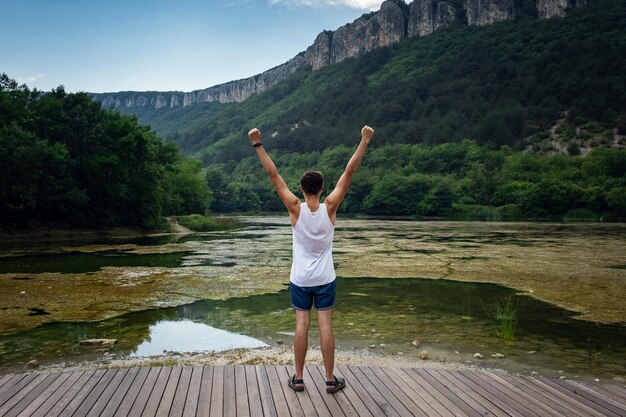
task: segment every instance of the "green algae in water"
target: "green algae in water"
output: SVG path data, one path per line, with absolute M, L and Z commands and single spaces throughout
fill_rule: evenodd
M 385 344 L 387 353 L 403 352 L 406 358 L 424 349 L 452 352 L 457 351 L 469 358 L 479 350 L 487 357 L 496 352 L 504 353 L 508 360 L 490 364 L 517 371 L 522 363 L 525 369 L 560 369 L 599 377 L 624 375 L 626 367 L 626 326 L 604 325 L 574 319 L 572 313 L 498 285 L 423 279 L 340 279 L 337 286 L 338 291 L 334 325 L 338 347 L 342 349 L 365 348 L 371 345 Z M 285 290 L 278 293 L 219 301 L 202 301 L 174 308 L 145 311 L 95 323 L 48 324 L 24 333 L 6 337 L 0 340 L 0 367 L 9 368 L 35 358 L 41 362 L 75 360 L 84 356 L 95 358 L 94 349 L 79 346 L 77 341 L 88 338 L 115 338 L 120 341 L 112 350 L 127 356 L 151 339 L 151 328 L 161 322 L 192 321 L 230 332 L 243 334 L 273 345 L 280 338 L 289 346 L 294 325 L 293 311 L 289 306 L 289 293 Z M 508 297 L 519 305 L 515 341 L 507 342 L 496 336 L 489 310 Z M 319 343 L 314 322 L 311 329 L 311 344 Z M 412 340 L 419 340 L 422 344 L 417 348 L 411 345 Z M 214 350 L 208 343 L 205 350 Z
M 45 272 L 56 273 L 85 273 L 94 272 L 106 267 L 160 267 L 175 268 L 181 266 L 185 257 L 190 256 L 193 252 L 186 251 L 151 254 L 130 254 L 123 251 L 111 250 L 91 253 L 79 252 L 72 252 L 49 254 L 0 257 L 0 274 L 15 273 L 41 273 Z

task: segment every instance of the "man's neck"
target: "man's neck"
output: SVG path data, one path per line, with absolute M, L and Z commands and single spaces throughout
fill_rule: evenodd
M 320 194 L 314 195 L 310 195 L 304 194 L 305 201 L 308 207 L 311 212 L 315 212 L 319 209 L 320 205 Z

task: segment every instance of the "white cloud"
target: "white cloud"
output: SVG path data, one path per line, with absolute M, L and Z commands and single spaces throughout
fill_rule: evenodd
M 32 83 L 44 77 L 44 74 L 35 74 L 37 75 L 32 75 L 20 77 L 16 77 L 16 81 L 21 84 L 26 83 Z

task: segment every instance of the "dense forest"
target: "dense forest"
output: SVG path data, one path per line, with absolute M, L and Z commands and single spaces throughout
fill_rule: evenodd
M 160 228 L 164 226 L 163 216 L 171 214 L 204 213 L 211 201 L 211 194 L 202 175 L 200 162 L 180 155 L 178 148 L 172 143 L 166 143 L 146 126 L 140 126 L 134 118 L 103 109 L 85 93 L 67 94 L 61 86 L 46 94 L 20 85 L 3 73 L 0 77 L 0 228 L 21 228 L 45 225 L 71 227 L 103 227 L 124 225 Z

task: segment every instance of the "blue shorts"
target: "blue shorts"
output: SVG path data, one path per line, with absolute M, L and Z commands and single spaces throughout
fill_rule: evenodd
M 299 310 L 303 310 L 307 311 L 312 309 L 313 304 L 318 311 L 330 309 L 334 307 L 336 288 L 336 281 L 331 282 L 331 283 L 319 286 L 309 287 L 300 287 L 290 282 L 291 303 L 293 307 Z

